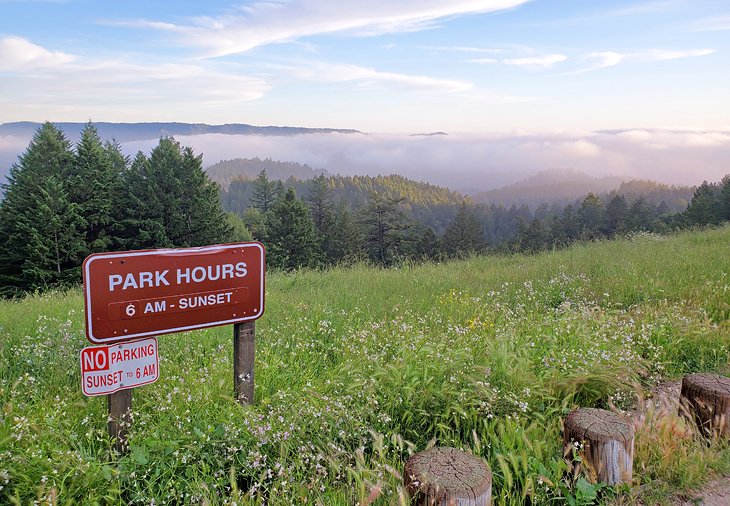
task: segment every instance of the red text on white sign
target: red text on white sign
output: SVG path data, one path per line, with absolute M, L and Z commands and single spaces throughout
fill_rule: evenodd
M 136 387 L 155 382 L 159 376 L 159 364 L 157 340 L 152 338 L 142 340 L 126 342 L 107 346 L 93 346 L 82 349 L 80 355 L 82 390 L 85 395 L 92 396 L 110 394 L 119 390 Z

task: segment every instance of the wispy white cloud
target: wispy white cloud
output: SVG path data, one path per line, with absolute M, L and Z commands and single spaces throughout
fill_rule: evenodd
M 635 56 L 637 60 L 643 59 L 647 61 L 659 61 L 679 59 L 683 58 L 704 56 L 712 54 L 717 51 L 714 49 L 680 50 L 662 50 L 654 49 L 652 50 L 648 50 L 642 53 L 637 53 Z
M 655 12 L 665 12 L 677 6 L 682 4 L 685 0 L 658 0 L 656 1 L 645 2 L 632 5 L 611 9 L 599 12 L 594 15 L 594 19 L 597 18 L 614 17 L 633 16 L 639 14 L 645 14 Z
M 51 51 L 42 47 L 32 43 L 26 39 L 14 36 L 0 38 L 0 71 L 21 71 L 46 68 L 59 67 L 72 62 L 77 58 L 75 56 L 59 51 Z
M 462 94 L 461 96 L 465 99 L 477 104 L 489 105 L 502 104 L 513 104 L 533 102 L 540 100 L 536 97 L 515 95 L 511 94 L 499 93 L 494 91 L 474 90 Z
M 124 55 L 114 59 L 101 59 L 85 58 L 47 49 L 17 37 L 0 38 L 0 71 L 3 75 L 4 92 L 0 100 L 4 115 L 8 117 L 29 118 L 70 117 L 98 117 L 102 115 L 150 120 L 158 118 L 159 111 L 167 109 L 171 120 L 194 109 L 230 109 L 233 105 L 263 97 L 270 87 L 264 79 L 238 74 L 230 66 L 224 70 L 219 66 L 211 62 L 178 63 L 154 60 L 134 54 Z
M 699 31 L 725 31 L 730 30 L 730 14 L 725 16 L 720 16 L 709 18 L 704 19 L 696 21 L 693 25 L 694 30 Z
M 349 64 L 337 64 L 322 62 L 311 62 L 294 66 L 278 65 L 279 69 L 298 79 L 313 81 L 336 82 L 354 82 L 367 87 L 378 85 L 382 85 L 394 87 L 408 91 L 420 91 L 446 93 L 465 91 L 472 88 L 472 84 L 464 81 L 437 78 L 421 75 L 414 75 L 381 71 L 371 68 Z
M 645 15 L 652 13 L 659 12 L 665 13 L 671 10 L 685 2 L 685 0 L 657 0 L 621 7 L 605 9 L 599 9 L 584 15 L 552 19 L 543 20 L 527 23 L 525 25 L 534 26 L 580 24 L 597 21 L 604 21 L 610 18 L 615 18 Z M 585 3 L 589 6 L 591 5 L 604 6 L 597 2 L 592 3 Z
M 517 66 L 540 67 L 549 67 L 557 63 L 567 60 L 567 56 L 562 54 L 552 54 L 548 55 L 532 57 L 510 58 L 502 60 L 504 64 Z
M 469 63 L 486 64 L 495 64 L 499 62 L 500 61 L 494 58 L 479 58 L 477 59 L 472 59 L 468 60 Z
M 488 48 L 469 46 L 420 46 L 421 49 L 443 52 L 454 52 L 477 53 L 483 53 L 494 54 L 501 53 L 506 50 L 502 48 Z
M 166 31 L 178 35 L 180 44 L 202 49 L 209 58 L 245 52 L 263 45 L 293 41 L 306 36 L 347 32 L 359 35 L 373 35 L 420 30 L 432 27 L 438 20 L 458 16 L 493 12 L 517 7 L 529 0 L 451 0 L 447 3 L 440 0 L 407 0 L 396 2 L 388 0 L 374 0 L 367 2 L 356 0 L 344 0 L 334 3 L 328 0 L 294 0 L 287 2 L 277 0 L 273 1 L 259 1 L 239 8 L 217 17 L 200 17 L 192 19 L 189 24 L 178 24 L 149 20 L 127 21 L 127 25 Z
M 572 71 L 566 72 L 560 75 L 572 75 L 584 73 L 615 66 L 624 63 L 644 63 L 673 60 L 678 59 L 705 56 L 715 53 L 716 49 L 676 50 L 651 49 L 643 51 L 627 52 L 603 51 L 590 53 L 586 56 L 586 60 L 592 63 L 588 67 Z
M 589 67 L 582 70 L 585 71 L 596 70 L 617 65 L 626 60 L 631 55 L 623 53 L 625 54 L 610 51 L 606 51 L 602 52 L 593 52 L 588 55 L 588 58 L 596 62 Z

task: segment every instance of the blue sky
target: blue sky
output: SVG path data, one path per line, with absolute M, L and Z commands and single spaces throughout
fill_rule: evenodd
M 730 2 L 723 0 L 574 1 L 566 0 L 270 1 L 266 2 L 38 1 L 0 0 L 0 121 L 168 121 L 350 128 L 381 133 L 450 132 L 553 132 L 627 128 L 730 129 Z

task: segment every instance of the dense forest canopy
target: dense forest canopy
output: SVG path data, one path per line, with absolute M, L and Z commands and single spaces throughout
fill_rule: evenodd
M 54 124 L 44 123 L 38 130 L 2 186 L 6 198 L 0 204 L 0 295 L 9 296 L 79 283 L 81 261 L 91 252 L 192 246 L 258 239 L 267 247 L 269 266 L 288 270 L 364 260 L 385 267 L 404 260 L 438 260 L 491 251 L 537 251 L 565 246 L 575 241 L 601 239 L 638 231 L 661 232 L 692 225 L 714 225 L 730 219 L 730 175 L 715 183 L 705 182 L 691 191 L 647 181 L 631 181 L 605 193 L 590 193 L 565 204 L 544 201 L 533 206 L 478 202 L 451 190 L 399 176 L 328 176 L 305 165 L 256 159 L 221 162 L 210 170 L 221 183 L 230 179 L 228 187 L 221 186 L 202 169 L 201 156 L 171 138 L 162 137 L 148 155 L 139 151 L 133 159 L 123 155 L 117 141 L 102 141 L 94 124 L 88 123 L 74 146 Z M 279 177 L 270 177 L 269 168 Z M 253 178 L 251 172 L 262 166 Z M 242 178 L 241 167 L 248 171 Z
M 506 206 L 526 204 L 533 211 L 543 203 L 556 204 L 562 207 L 573 203 L 578 198 L 591 193 L 599 195 L 606 200 L 619 193 L 631 201 L 643 197 L 656 206 L 664 202 L 670 210 L 676 212 L 684 211 L 694 192 L 694 187 L 668 185 L 648 180 L 632 179 L 627 181 L 617 176 L 594 178 L 580 171 L 568 169 L 549 169 L 538 173 L 530 178 L 504 187 L 472 195 L 476 202 L 500 204 Z
M 62 131 L 50 123 L 44 123 L 36 132 L 29 146 L 12 168 L 4 186 L 5 198 L 0 205 L 0 295 L 11 296 L 52 287 L 80 283 L 80 264 L 88 254 L 104 251 L 169 247 L 197 246 L 231 240 L 233 231 L 220 204 L 217 185 L 203 172 L 201 157 L 170 138 L 162 138 L 149 155 L 139 152 L 133 160 L 124 156 L 116 142 L 102 142 L 94 125 L 88 123 L 76 145 L 72 146 Z
M 205 169 L 211 179 L 227 189 L 234 179 L 255 179 L 261 171 L 265 170 L 270 178 L 276 180 L 285 180 L 291 177 L 299 179 L 309 179 L 321 174 L 328 175 L 327 171 L 314 169 L 308 165 L 294 162 L 283 162 L 268 158 L 262 159 L 256 157 L 252 158 L 237 158 L 218 162 Z

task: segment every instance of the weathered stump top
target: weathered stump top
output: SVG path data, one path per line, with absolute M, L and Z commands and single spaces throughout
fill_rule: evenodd
M 423 451 L 415 454 L 410 457 L 405 466 L 406 481 L 410 491 L 414 493 L 418 492 L 435 498 L 447 496 L 469 498 L 478 498 L 491 490 L 492 475 L 488 465 L 484 460 L 456 448 L 440 447 Z
M 696 390 L 700 390 L 706 393 L 714 395 L 718 397 L 730 397 L 730 378 L 718 374 L 706 373 L 697 373 L 684 376 L 682 383 L 682 390 L 685 391 L 689 388 Z
M 594 408 L 580 408 L 570 413 L 566 418 L 565 423 L 566 432 L 570 432 L 572 437 L 593 442 L 604 442 L 612 440 L 628 443 L 634 438 L 634 432 L 633 427 L 618 415 L 610 411 Z

